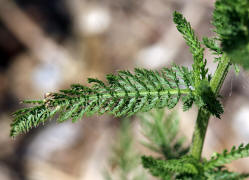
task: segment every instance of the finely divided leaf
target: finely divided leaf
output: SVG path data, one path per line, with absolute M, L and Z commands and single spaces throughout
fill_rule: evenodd
M 234 145 L 230 152 L 229 153 L 226 149 L 222 154 L 215 153 L 212 157 L 208 162 L 206 162 L 204 166 L 205 170 L 213 169 L 217 167 L 224 166 L 222 165 L 227 164 L 233 161 L 238 159 L 243 158 L 249 157 L 249 145 L 248 143 L 245 147 L 242 143 L 236 150 L 236 148 Z
M 195 83 L 195 86 L 198 86 L 201 80 L 206 78 L 207 73 L 207 69 L 205 68 L 206 64 L 206 60 L 202 59 L 204 58 L 204 48 L 201 47 L 201 43 L 198 39 L 193 30 L 190 24 L 183 16 L 183 15 L 178 12 L 174 12 L 173 17 L 173 19 L 175 23 L 177 26 L 178 31 L 182 34 L 187 44 L 188 45 L 193 56 L 194 62 L 192 66 L 193 67 Z
M 70 119 L 74 122 L 80 119 L 84 116 L 89 116 L 95 114 L 99 114 L 108 113 L 118 117 L 125 116 L 130 116 L 138 112 L 146 112 L 154 108 L 161 108 L 165 107 L 172 108 L 177 104 L 181 96 L 187 94 L 192 94 L 193 88 L 194 87 L 192 73 L 186 68 L 174 65 L 171 69 L 165 68 L 159 72 L 145 69 L 136 69 L 134 74 L 128 71 L 121 71 L 116 75 L 107 75 L 108 84 L 96 79 L 90 78 L 88 79 L 89 83 L 93 83 L 92 87 L 88 87 L 77 84 L 71 86 L 71 89 L 62 90 L 58 93 L 48 93 L 43 101 L 30 101 L 27 103 L 38 104 L 36 106 L 17 111 L 14 115 L 15 119 L 11 126 L 11 136 L 15 136 L 23 132 L 28 132 L 32 127 L 36 127 L 42 122 L 44 122 L 52 117 L 57 113 L 59 114 L 58 118 L 58 122 L 62 122 L 66 120 Z
M 217 0 L 215 4 L 215 9 L 213 15 L 213 24 L 215 27 L 215 31 L 218 35 L 221 42 L 222 49 L 230 56 L 231 60 L 235 63 L 241 64 L 244 68 L 249 69 L 249 62 L 248 58 L 249 54 L 249 13 L 248 9 L 249 9 L 249 0 Z
M 165 160 L 156 159 L 152 157 L 143 156 L 142 159 L 142 163 L 144 167 L 145 168 L 149 170 L 154 176 L 164 177 L 164 176 L 173 172 L 173 173 L 186 174 L 191 174 L 195 175 L 200 173 L 202 170 L 201 166 L 200 166 L 198 161 L 193 158 L 189 157 L 183 157 L 179 159 Z

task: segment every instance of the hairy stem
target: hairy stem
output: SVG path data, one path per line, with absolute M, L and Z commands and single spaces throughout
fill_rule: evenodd
M 199 160 L 201 159 L 201 156 L 206 132 L 208 125 L 209 119 L 211 115 L 208 111 L 202 108 L 200 108 L 198 112 L 198 114 L 196 122 L 192 140 L 192 143 L 190 151 L 190 155 Z M 211 88 L 216 95 L 218 95 L 220 89 L 223 83 L 228 72 L 229 68 L 231 64 L 230 60 L 227 56 L 226 54 L 223 54 L 221 61 L 220 61 L 213 77 L 210 83 Z

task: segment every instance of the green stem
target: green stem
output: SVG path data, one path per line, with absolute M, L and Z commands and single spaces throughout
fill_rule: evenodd
M 202 108 L 200 108 L 198 112 L 198 114 L 196 122 L 192 140 L 192 144 L 190 150 L 190 155 L 191 155 L 198 160 L 202 159 L 201 158 L 202 151 L 205 138 L 206 131 L 208 126 L 209 119 L 211 115 L 208 111 Z M 219 95 L 218 94 L 227 74 L 230 66 L 231 64 L 230 60 L 225 53 L 222 57 L 221 61 L 220 61 L 213 77 L 211 80 L 210 84 L 211 88 L 215 94 L 215 95 Z

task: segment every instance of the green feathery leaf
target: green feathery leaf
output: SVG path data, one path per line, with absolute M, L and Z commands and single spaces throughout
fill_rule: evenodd
M 249 174 L 243 174 L 242 172 L 242 174 L 234 172 L 229 172 L 231 171 L 220 169 L 216 169 L 218 170 L 214 170 L 205 172 L 205 176 L 207 180 L 244 180 L 249 177 Z
M 216 96 L 212 90 L 210 86 L 208 81 L 206 80 L 202 80 L 198 88 L 197 89 L 197 94 L 199 94 L 200 95 L 195 97 L 200 98 L 194 102 L 200 107 L 203 107 L 208 110 L 211 114 L 217 116 L 215 117 L 220 118 L 220 115 L 224 112 L 223 107 L 219 101 L 218 101 Z
M 121 71 L 116 75 L 107 75 L 108 85 L 97 79 L 90 78 L 88 83 L 94 83 L 93 87 L 88 87 L 80 85 L 72 85 L 71 89 L 61 90 L 60 93 L 48 93 L 43 101 L 28 101 L 28 103 L 39 105 L 14 112 L 14 121 L 11 125 L 11 136 L 15 136 L 23 132 L 28 132 L 33 127 L 35 127 L 44 122 L 58 113 L 59 115 L 58 122 L 62 122 L 66 120 L 70 119 L 74 122 L 82 118 L 84 115 L 89 116 L 95 114 L 102 114 L 106 112 L 114 115 L 118 117 L 125 116 L 130 116 L 140 111 L 146 112 L 154 108 L 160 108 L 167 107 L 170 109 L 174 107 L 180 99 L 181 95 L 186 95 L 193 96 L 193 86 L 194 88 L 192 73 L 187 68 L 174 65 L 171 69 L 165 68 L 159 72 L 143 69 L 135 69 L 135 73 L 133 74 L 128 71 Z
M 166 176 L 171 175 L 172 171 L 173 173 L 186 174 L 191 174 L 196 175 L 200 173 L 202 173 L 203 170 L 201 166 L 200 162 L 191 157 L 186 156 L 179 159 L 175 159 L 164 161 L 166 160 L 154 159 L 153 157 L 149 157 L 143 156 L 142 159 L 142 163 L 144 167 L 144 168 L 149 169 L 152 175 L 157 176 L 163 178 L 168 177 Z
M 140 163 L 140 157 L 139 153 L 135 150 L 134 141 L 134 135 L 132 132 L 131 120 L 128 118 L 126 118 L 121 120 L 121 126 L 119 132 L 117 136 L 116 142 L 114 145 L 109 163 L 109 168 L 105 171 L 106 180 L 112 179 L 119 180 L 123 180 L 127 179 L 128 176 L 130 180 L 146 180 L 147 178 L 145 172 Z
M 206 170 L 213 169 L 217 167 L 219 167 L 223 165 L 231 162 L 238 159 L 242 158 L 249 157 L 249 145 L 248 143 L 245 147 L 242 143 L 236 150 L 236 148 L 234 145 L 229 153 L 226 149 L 222 154 L 215 153 L 209 161 L 204 164 L 204 169 Z
M 213 51 L 215 55 L 221 55 L 222 53 L 222 51 L 219 44 L 216 42 L 218 40 L 214 38 L 210 38 L 204 37 L 203 40 L 203 44 L 208 48 Z
M 142 129 L 142 134 L 147 138 L 148 142 L 142 142 L 142 144 L 150 149 L 155 152 L 162 154 L 165 158 L 166 159 L 173 159 L 178 158 L 187 153 L 189 148 L 183 148 L 182 145 L 184 141 L 184 137 L 179 137 L 179 118 L 176 113 L 177 112 L 172 112 L 168 115 L 164 115 L 166 114 L 164 109 L 157 109 L 159 110 L 154 110 L 148 113 L 144 113 L 140 115 L 140 122 Z
M 204 56 L 204 48 L 201 47 L 201 43 L 198 39 L 193 30 L 190 24 L 183 16 L 183 15 L 178 12 L 175 11 L 173 15 L 173 19 L 179 32 L 183 35 L 183 37 L 188 45 L 193 56 L 194 62 L 192 66 L 193 66 L 194 76 L 195 82 L 195 86 L 198 86 L 201 80 L 206 78 L 207 72 L 208 71 L 205 67 L 207 62 L 203 60 Z
M 241 64 L 244 68 L 249 69 L 249 58 L 248 60 L 249 52 L 249 0 L 217 0 L 215 4 L 215 9 L 213 15 L 213 24 L 215 27 L 215 31 L 218 35 L 221 42 L 222 49 L 230 56 L 233 62 Z

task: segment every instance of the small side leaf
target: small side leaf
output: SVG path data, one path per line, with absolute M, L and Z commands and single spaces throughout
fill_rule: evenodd
M 208 81 L 202 81 L 199 88 L 197 93 L 198 93 L 200 98 L 199 101 L 196 101 L 200 107 L 203 107 L 208 110 L 211 114 L 217 116 L 215 117 L 220 118 L 220 115 L 224 112 L 223 107 L 219 101 L 218 102 L 217 98 L 213 92 L 210 86 L 209 85 Z
M 203 44 L 208 48 L 214 52 L 214 54 L 218 55 L 222 54 L 222 51 L 220 47 L 216 41 L 216 39 L 214 38 L 210 38 L 204 37 L 203 40 Z
M 153 157 L 142 156 L 142 163 L 144 167 L 145 168 L 149 170 L 152 174 L 152 175 L 164 178 L 167 175 L 171 173 L 187 174 L 191 174 L 195 175 L 200 173 L 202 170 L 201 166 L 200 166 L 198 161 L 191 157 L 183 157 L 180 159 L 166 160 L 168 161 L 158 159 L 154 159 Z
M 245 147 L 242 143 L 236 150 L 236 148 L 234 145 L 230 152 L 226 151 L 228 150 L 224 150 L 222 154 L 215 153 L 210 160 L 206 162 L 204 166 L 205 170 L 213 169 L 217 167 L 219 167 L 223 165 L 231 162 L 238 159 L 243 158 L 249 157 L 249 145 L 248 143 Z

